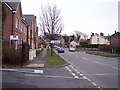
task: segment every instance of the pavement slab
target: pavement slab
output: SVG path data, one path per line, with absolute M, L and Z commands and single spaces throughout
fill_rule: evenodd
M 36 68 L 43 68 L 44 66 L 44 64 L 28 64 L 30 65 L 26 65 L 25 67 Z

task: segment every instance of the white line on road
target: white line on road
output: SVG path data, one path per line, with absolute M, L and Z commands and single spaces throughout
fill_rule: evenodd
M 41 76 L 41 77 L 54 78 L 65 78 L 74 79 L 75 78 L 79 79 L 83 79 L 85 78 L 80 78 L 76 76 L 74 77 L 62 76 L 53 76 L 47 75 L 49 76 L 45 75 L 47 76 L 43 75 L 33 74 L 25 74 L 25 76 L 26 76 L 30 77 L 28 76 L 33 77 L 37 77 Z
M 66 68 L 69 72 L 71 74 L 75 77 L 73 78 L 79 79 L 79 77 L 74 73 L 72 71 L 67 65 Z
M 77 71 L 79 70 L 75 69 L 72 65 L 68 65 L 81 76 L 85 79 L 92 83 L 92 84 L 101 90 L 102 90 L 102 88 L 96 85 L 98 84 L 95 83 L 84 75 L 81 73 Z M 79 78 L 80 77 L 76 76 L 73 72 L 72 74 L 75 78 Z M 69 68 L 67 66 L 66 68 L 69 70 Z M 86 58 L 85 57 L 85 59 L 86 59 Z
M 114 69 L 120 70 L 120 69 L 119 69 L 115 67 L 111 67 Z
M 28 68 L 28 72 L 25 68 L 25 70 L 21 69 L 8 69 L 0 68 L 0 70 L 5 71 L 7 71 L 17 72 L 26 73 L 34 73 L 39 74 L 43 74 L 43 70 L 36 70 L 30 71 Z
M 80 57 L 91 62 L 102 65 L 107 66 L 111 67 L 108 65 L 103 63 L 102 63 L 94 61 L 92 61 L 84 57 Z M 117 67 L 112 67 L 114 69 L 120 70 L 120 69 L 116 68 Z
M 74 71 L 78 72 L 77 69 L 76 69 L 71 65 L 69 65 Z
M 88 59 L 84 57 L 80 57 L 86 60 L 88 60 Z

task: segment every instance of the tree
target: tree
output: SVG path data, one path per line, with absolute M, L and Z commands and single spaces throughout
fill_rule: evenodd
M 42 14 L 40 16 L 40 21 L 39 26 L 40 24 L 40 30 L 49 40 L 50 41 L 55 39 L 58 38 L 63 29 L 63 25 L 62 20 L 60 16 L 60 10 L 55 6 L 57 5 L 51 5 L 51 7 L 48 3 L 48 6 L 45 8 L 42 7 L 41 10 L 42 10 Z M 52 48 L 52 43 L 50 43 L 51 47 L 51 54 L 52 56 L 52 52 L 53 46 Z

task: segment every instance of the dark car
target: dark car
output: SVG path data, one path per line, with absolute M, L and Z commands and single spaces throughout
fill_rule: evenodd
M 56 50 L 60 49 L 60 47 L 56 47 Z
M 59 48 L 58 51 L 58 53 L 64 53 L 64 49 L 63 48 Z

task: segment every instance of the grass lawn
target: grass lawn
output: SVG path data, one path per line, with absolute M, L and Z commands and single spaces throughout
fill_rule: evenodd
M 50 67 L 55 67 L 60 66 L 66 64 L 66 62 L 60 57 L 56 54 L 54 53 L 56 52 L 53 52 L 53 56 L 51 56 L 51 51 L 50 50 L 48 51 L 47 49 L 46 57 L 47 61 L 47 65 Z
M 119 57 L 117 56 L 119 55 L 110 53 L 100 52 L 86 52 L 86 53 L 95 55 L 108 57 Z

